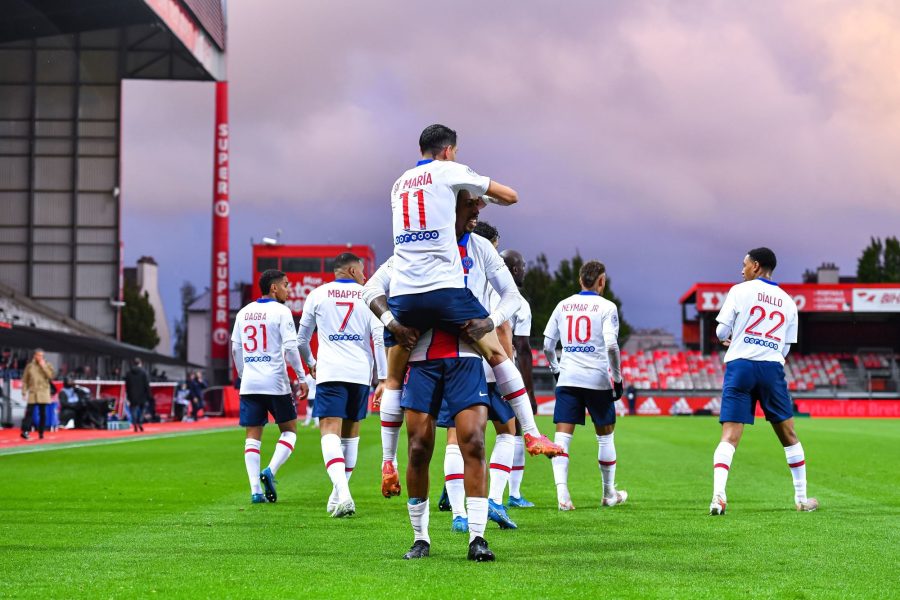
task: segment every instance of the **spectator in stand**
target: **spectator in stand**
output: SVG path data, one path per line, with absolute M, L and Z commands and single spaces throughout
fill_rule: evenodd
M 142 367 L 142 362 L 140 358 L 135 358 L 132 362 L 132 367 L 126 375 L 125 379 L 126 397 L 128 402 L 131 421 L 135 432 L 143 431 L 143 420 L 145 408 L 152 400 L 147 372 Z
M 194 420 L 198 419 L 199 411 L 203 406 L 203 392 L 208 386 L 207 382 L 203 379 L 203 374 L 199 371 L 194 371 L 189 378 L 188 385 L 191 393 L 190 397 L 191 399 L 192 413 L 191 415 Z
M 628 404 L 629 415 L 636 415 L 636 410 L 637 392 L 633 384 L 630 383 L 626 391 L 626 397 Z
M 33 412 L 37 406 L 39 413 L 38 430 L 39 438 L 43 440 L 47 414 L 47 407 L 51 402 L 51 393 L 52 379 L 55 373 L 54 366 L 45 360 L 43 350 L 38 348 L 34 353 L 32 361 L 25 367 L 22 379 L 23 393 L 27 400 L 27 405 L 21 427 L 21 437 L 28 440 L 33 421 Z

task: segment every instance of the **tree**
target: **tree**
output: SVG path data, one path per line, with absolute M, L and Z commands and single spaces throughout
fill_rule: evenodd
M 194 285 L 188 281 L 184 281 L 180 288 L 180 295 L 182 311 L 181 318 L 175 321 L 175 330 L 174 355 L 178 358 L 185 361 L 187 360 L 187 336 L 188 314 L 188 307 L 196 298 L 196 289 Z
M 149 297 L 146 292 L 142 295 L 138 287 L 134 284 L 126 283 L 123 295 L 125 305 L 122 310 L 122 342 L 150 349 L 156 348 L 160 340 L 155 327 L 155 312 L 149 301 Z
M 863 251 L 858 261 L 857 276 L 859 283 L 900 283 L 900 240 L 896 237 L 888 237 L 883 241 L 879 238 L 872 237 L 869 245 Z
M 523 285 L 522 292 L 531 305 L 532 311 L 532 335 L 540 335 L 559 301 L 575 293 L 580 291 L 579 272 L 585 260 L 577 253 L 571 260 L 563 259 L 554 273 L 550 274 L 548 261 L 544 254 L 540 254 L 534 263 L 529 264 Z M 620 344 L 624 344 L 631 332 L 631 327 L 622 316 L 621 301 L 611 290 L 611 279 L 607 274 L 607 284 L 604 290 L 603 296 L 616 304 L 619 310 L 620 328 Z

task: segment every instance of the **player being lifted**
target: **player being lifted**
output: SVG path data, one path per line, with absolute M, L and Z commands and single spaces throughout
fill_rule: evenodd
M 362 260 L 350 252 L 339 255 L 334 262 L 335 280 L 311 291 L 305 302 L 297 336 L 300 352 L 316 381 L 316 397 L 313 414 L 319 421 L 323 459 L 333 486 L 326 508 L 333 518 L 353 515 L 356 509 L 349 490 L 349 481 L 357 460 L 360 422 L 366 415 L 374 359 L 379 381 L 383 382 L 386 376 L 386 362 L 383 340 L 383 326 L 372 314 L 362 299 L 365 280 Z M 310 344 L 312 333 L 318 329 L 318 360 L 313 358 Z
M 717 336 L 728 348 L 724 359 L 726 367 L 724 378 L 720 419 L 722 426 L 721 440 L 714 453 L 714 489 L 709 515 L 724 515 L 726 508 L 726 484 L 733 457 L 742 435 L 744 424 L 754 424 L 755 405 L 757 400 L 781 443 L 793 478 L 795 507 L 799 511 L 814 511 L 819 507 L 816 498 L 808 498 L 804 450 L 794 430 L 793 406 L 784 375 L 784 362 L 792 344 L 798 341 L 798 311 L 793 299 L 771 279 L 777 263 L 775 253 L 766 247 L 752 249 L 743 259 L 742 270 L 743 282 L 731 288 L 717 317 Z
M 568 449 L 576 424 L 585 424 L 585 409 L 589 413 L 594 424 L 599 450 L 598 459 L 603 485 L 602 506 L 613 506 L 626 502 L 627 492 L 617 491 L 615 486 L 616 454 L 614 443 L 614 430 L 616 418 L 614 402 L 622 395 L 622 385 L 620 354 L 618 344 L 619 321 L 616 305 L 601 296 L 606 284 L 606 269 L 602 262 L 591 260 L 582 265 L 579 275 L 582 292 L 561 301 L 554 310 L 545 329 L 544 350 L 553 373 L 558 374 L 554 420 L 557 425 L 555 441 L 565 449 L 565 453 L 553 458 L 553 469 L 557 492 L 559 511 L 574 510 L 567 483 L 569 462 Z M 562 358 L 558 365 L 556 357 L 556 344 L 562 337 Z
M 268 270 L 260 275 L 259 286 L 262 296 L 241 309 L 237 314 L 232 335 L 232 356 L 241 381 L 240 392 L 240 425 L 246 428 L 246 435 L 244 456 L 251 489 L 252 503 L 276 502 L 277 498 L 275 474 L 291 455 L 296 442 L 296 410 L 292 393 L 306 395 L 306 385 L 302 383 L 293 391 L 289 383 L 285 361 L 298 373 L 303 373 L 291 311 L 284 304 L 289 294 L 289 283 L 284 271 Z M 281 432 L 270 462 L 266 469 L 260 472 L 260 454 L 262 433 L 270 412 Z
M 456 132 L 442 125 L 431 125 L 422 132 L 419 142 L 422 159 L 395 182 L 391 195 L 394 241 L 394 271 L 390 291 L 390 308 L 369 302 L 370 306 L 396 338 L 401 346 L 388 354 L 389 370 L 383 403 L 390 407 L 399 405 L 400 383 L 416 334 L 437 327 L 452 333 L 464 330 L 494 370 L 500 392 L 511 404 L 525 432 L 526 446 L 530 453 L 555 455 L 560 449 L 536 429 L 527 395 L 521 376 L 502 348 L 495 332 L 476 328 L 473 322 L 489 315 L 466 287 L 454 229 L 456 200 L 459 192 L 465 190 L 492 203 L 510 206 L 519 200 L 515 190 L 475 173 L 472 169 L 455 162 L 457 147 Z M 383 492 L 386 496 L 400 493 L 392 463 L 383 464 Z

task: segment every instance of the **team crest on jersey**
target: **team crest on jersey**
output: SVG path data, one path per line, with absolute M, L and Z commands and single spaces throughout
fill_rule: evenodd
M 400 185 L 399 181 L 397 182 L 396 182 L 394 187 L 393 189 L 393 193 L 396 194 L 398 192 Z
M 478 176 L 476 172 L 470 167 L 466 167 L 468 168 L 466 170 L 468 174 L 474 177 L 476 177 Z
M 462 263 L 463 267 L 467 270 L 472 269 L 474 265 L 474 261 L 471 257 L 467 256 L 462 258 Z

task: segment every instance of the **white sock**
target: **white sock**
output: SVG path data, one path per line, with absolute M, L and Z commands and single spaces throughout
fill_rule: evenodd
M 455 444 L 447 444 L 445 452 L 444 470 L 445 476 L 445 484 L 452 509 L 453 518 L 460 516 L 466 518 L 464 478 L 464 463 L 459 446 Z
M 496 438 L 494 448 L 491 455 L 489 465 L 490 472 L 489 499 L 498 504 L 503 504 L 503 495 L 508 481 L 510 477 L 514 452 L 515 448 L 514 436 L 509 434 L 499 434 Z
M 524 440 L 522 436 L 516 436 L 514 442 L 514 453 L 512 467 L 509 480 L 509 495 L 512 497 L 521 498 L 521 492 L 520 487 L 524 475 L 525 461 Z
M 296 441 L 296 433 L 288 432 L 282 432 L 277 443 L 268 467 L 275 475 L 278 470 L 287 460 L 293 452 Z
M 567 484 L 569 460 L 568 448 L 573 435 L 561 432 L 556 432 L 554 442 L 563 448 L 564 453 L 557 456 L 551 459 L 555 483 L 557 488 L 558 503 L 570 502 L 571 499 Z
M 341 438 L 341 446 L 345 461 L 345 473 L 348 484 L 357 461 L 359 440 L 361 438 L 357 437 L 347 438 Z
M 714 488 L 713 495 L 726 498 L 726 486 L 731 464 L 736 448 L 730 444 L 724 441 L 719 443 L 714 453 Z
M 401 390 L 384 390 L 380 411 L 383 462 L 392 462 L 396 468 L 397 462 L 397 450 L 400 431 L 403 421 L 403 413 L 400 404 Z
M 470 537 L 470 543 L 477 537 L 484 537 L 488 515 L 488 502 L 487 498 L 474 498 L 470 497 L 466 499 L 466 505 L 468 513 L 468 521 Z
M 422 540 L 430 544 L 430 539 L 428 531 L 429 523 L 429 503 L 428 499 L 410 498 L 407 504 L 410 520 L 414 533 L 414 541 Z
M 496 379 L 498 391 L 510 405 L 514 412 L 524 433 L 536 436 L 540 435 L 535 422 L 533 410 L 521 375 L 511 360 L 507 360 L 492 368 Z
M 791 471 L 795 493 L 795 503 L 807 502 L 807 488 L 805 458 L 804 451 L 800 442 L 796 444 L 784 448 L 788 465 Z
M 616 460 L 616 452 L 614 442 L 614 433 L 602 436 L 596 435 L 599 447 L 598 458 L 603 484 L 603 495 L 607 498 L 612 498 L 616 495 L 615 484 Z
M 338 435 L 334 434 L 327 434 L 322 436 L 321 441 L 321 446 L 324 460 L 327 472 L 338 495 L 338 502 L 344 502 L 351 499 L 345 471 L 345 460 L 341 446 L 341 441 Z
M 260 479 L 260 455 L 261 441 L 252 439 L 246 439 L 244 453 L 245 463 L 252 494 L 263 494 Z

